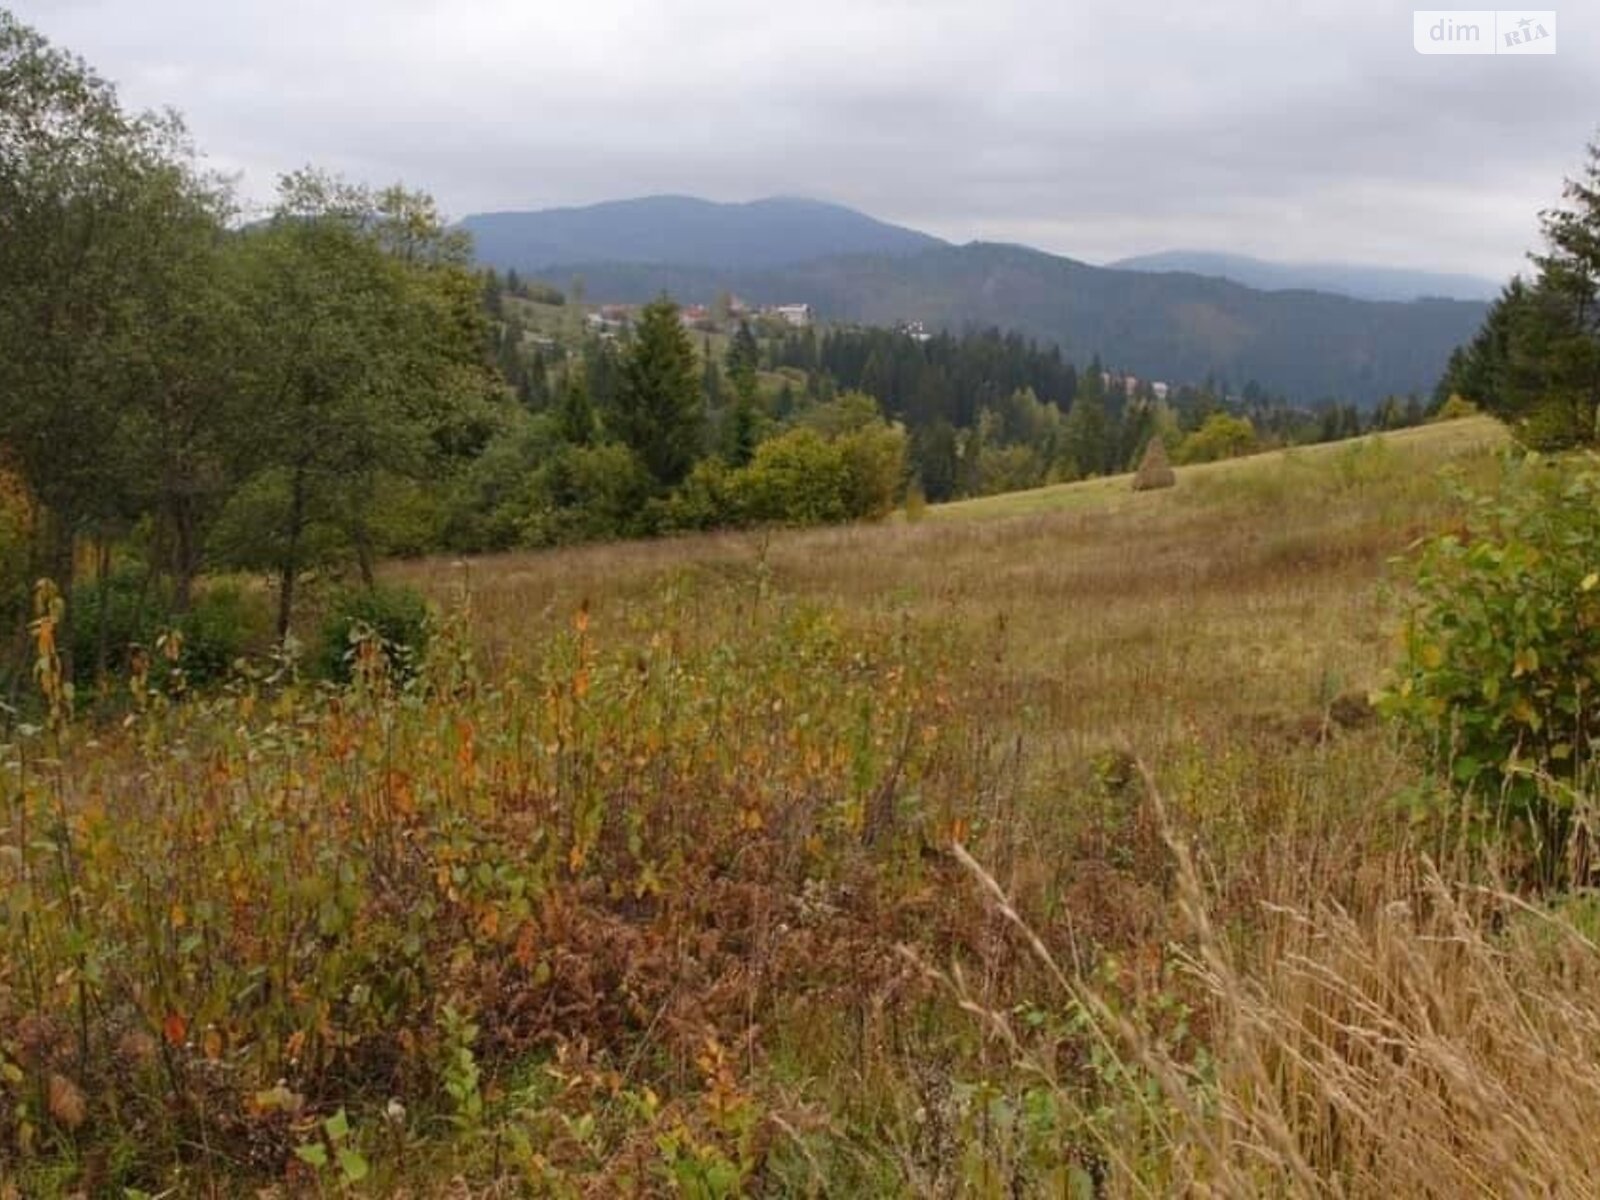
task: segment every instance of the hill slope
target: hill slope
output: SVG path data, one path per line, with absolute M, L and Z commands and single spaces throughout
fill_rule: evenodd
M 1475 276 L 1401 269 L 1361 264 L 1274 262 L 1242 255 L 1202 251 L 1172 250 L 1123 259 L 1106 265 L 1111 269 L 1153 272 L 1182 272 L 1225 279 L 1253 288 L 1268 290 L 1298 289 L 1324 291 L 1359 299 L 1406 301 L 1424 296 L 1480 301 L 1494 299 L 1502 285 L 1493 280 Z
M 1168 381 L 1200 381 L 1210 374 L 1237 388 L 1252 379 L 1301 403 L 1331 397 L 1370 405 L 1389 395 L 1432 389 L 1452 349 L 1469 338 L 1484 319 L 1485 304 L 1467 301 L 1372 302 L 1312 291 L 1264 292 L 1217 278 L 1100 268 L 1022 247 L 977 243 L 964 246 L 941 245 L 915 254 L 836 256 L 764 270 L 727 271 L 688 266 L 634 265 L 599 261 L 572 266 L 548 277 L 557 284 L 581 274 L 591 299 L 642 303 L 665 289 L 683 301 L 709 302 L 724 287 L 756 303 L 807 301 L 826 319 L 884 325 L 918 319 L 932 327 L 997 326 L 1056 343 L 1080 365 L 1098 353 L 1107 364 Z
M 945 244 L 931 236 L 880 221 L 845 207 L 807 199 L 773 198 L 744 203 L 717 203 L 688 197 L 658 196 L 570 208 L 470 215 L 460 225 L 472 234 L 479 261 L 500 268 L 531 272 L 578 263 L 602 261 L 699 267 L 727 271 L 767 268 L 833 255 L 910 253 Z

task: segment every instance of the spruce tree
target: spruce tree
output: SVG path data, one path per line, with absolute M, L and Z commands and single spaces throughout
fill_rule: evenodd
M 633 339 L 624 356 L 610 424 L 617 436 L 637 455 L 657 484 L 667 489 L 682 481 L 700 454 L 703 429 L 703 403 L 694 347 L 680 319 L 678 306 L 665 296 L 643 308 Z
M 1536 448 L 1557 449 L 1600 441 L 1600 258 L 1600 142 L 1587 147 L 1588 162 L 1579 178 L 1566 180 L 1563 206 L 1540 214 L 1546 252 L 1532 257 L 1536 272 L 1529 282 L 1516 277 L 1493 305 L 1474 341 L 1452 358 L 1438 394 L 1459 394 L 1511 424 L 1520 440 Z
M 741 321 L 731 341 L 725 356 L 726 372 L 734 393 L 733 402 L 722 437 L 722 452 L 725 459 L 734 466 L 743 466 L 751 460 L 758 440 L 757 374 L 759 348 L 747 322 Z
M 594 440 L 596 423 L 594 409 L 586 380 L 580 366 L 572 365 L 566 372 L 560 392 L 556 413 L 559 433 L 563 440 L 572 445 L 581 447 L 590 445 Z
M 1105 397 L 1103 370 L 1098 355 L 1079 382 L 1077 393 L 1062 429 L 1064 465 L 1074 477 L 1086 477 L 1100 473 L 1105 469 L 1110 433 Z

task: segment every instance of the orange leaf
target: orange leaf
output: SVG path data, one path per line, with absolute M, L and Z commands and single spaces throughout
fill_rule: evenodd
M 525 970 L 532 966 L 535 955 L 535 932 L 533 922 L 525 921 L 520 928 L 513 955 L 516 962 Z
M 187 1020 L 180 1012 L 172 1011 L 167 1014 L 163 1022 L 162 1028 L 164 1036 L 170 1045 L 179 1046 L 185 1041 L 187 1033 Z

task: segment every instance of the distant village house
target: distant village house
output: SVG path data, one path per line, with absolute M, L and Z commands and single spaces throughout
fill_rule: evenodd
M 813 320 L 813 309 L 807 302 L 797 304 L 786 304 L 773 306 L 764 310 L 768 314 L 778 318 L 790 325 L 797 328 L 805 328 L 810 326 Z

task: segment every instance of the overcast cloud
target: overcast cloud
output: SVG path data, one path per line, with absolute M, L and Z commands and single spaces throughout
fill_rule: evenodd
M 780 193 L 831 199 L 950 238 L 1016 241 L 1092 261 L 1175 247 L 1509 275 L 1537 239 L 1536 211 L 1553 203 L 1600 124 L 1600 5 L 1558 7 L 1558 53 L 1552 57 L 1419 57 L 1411 46 L 1411 7 L 1375 0 L 1097 0 L 1075 4 L 1037 0 L 803 0 L 579 0 L 9 0 L 13 12 L 114 79 L 131 105 L 176 107 L 215 166 L 240 175 L 244 194 L 265 201 L 279 172 L 312 162 L 376 184 L 399 179 L 432 192 L 453 215 L 675 192 L 733 201 Z

